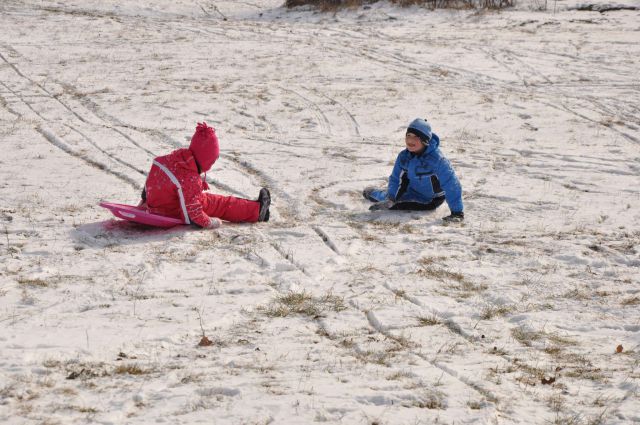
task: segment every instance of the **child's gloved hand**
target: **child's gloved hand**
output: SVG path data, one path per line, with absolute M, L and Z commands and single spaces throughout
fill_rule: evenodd
M 222 224 L 221 220 L 218 218 L 212 217 L 211 219 L 210 217 L 210 222 L 208 226 L 207 225 L 207 229 L 215 229 L 219 228 Z
M 394 202 L 392 200 L 388 199 L 383 201 L 375 203 L 375 204 L 369 207 L 369 210 L 373 211 L 382 210 L 387 210 L 394 206 Z
M 448 216 L 444 217 L 443 220 L 446 223 L 458 223 L 463 221 L 464 219 L 464 213 L 462 212 L 453 212 Z

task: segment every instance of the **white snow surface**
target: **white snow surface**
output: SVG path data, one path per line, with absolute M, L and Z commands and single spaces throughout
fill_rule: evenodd
M 2 0 L 0 12 L 0 424 L 306 424 L 318 422 L 349 424 L 605 424 L 640 423 L 640 14 L 636 9 L 600 13 L 573 9 L 581 2 L 532 2 L 504 11 L 439 10 L 377 3 L 369 7 L 322 14 L 309 8 L 285 9 L 281 1 L 135 0 Z M 262 185 L 272 189 L 271 222 L 225 226 L 213 232 L 185 226 L 157 231 L 114 219 L 98 202 L 136 203 L 152 158 L 187 144 L 196 122 L 204 120 L 217 128 L 222 155 L 208 176 L 214 192 L 254 198 Z M 415 117 L 428 117 L 462 183 L 466 218 L 464 224 L 443 226 L 446 204 L 432 213 L 370 212 L 360 192 L 368 185 L 384 186 L 408 124 Z M 213 345 L 198 346 L 204 334 Z

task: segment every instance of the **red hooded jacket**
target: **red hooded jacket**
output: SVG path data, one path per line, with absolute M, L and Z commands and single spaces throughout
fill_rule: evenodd
M 208 190 L 209 186 L 204 179 L 200 177 L 200 172 L 207 172 L 218 158 L 219 154 L 218 140 L 213 129 L 204 124 L 199 122 L 189 148 L 178 149 L 167 155 L 155 158 L 145 184 L 147 209 L 153 213 L 182 219 L 187 224 L 192 222 L 202 227 L 208 227 L 211 218 L 203 211 L 203 191 Z

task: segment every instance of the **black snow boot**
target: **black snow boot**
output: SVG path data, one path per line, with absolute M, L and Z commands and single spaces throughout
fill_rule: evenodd
M 372 196 L 372 192 L 376 191 L 378 189 L 374 187 L 368 187 L 363 190 L 363 197 L 368 200 L 372 202 L 378 202 L 380 201 Z
M 271 201 L 270 194 L 269 190 L 266 188 L 262 188 L 259 193 L 258 200 L 257 200 L 260 204 L 259 216 L 258 221 L 261 222 L 268 222 L 270 215 L 269 209 Z

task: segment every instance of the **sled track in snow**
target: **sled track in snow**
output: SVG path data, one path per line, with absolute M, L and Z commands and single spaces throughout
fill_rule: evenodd
M 452 378 L 462 383 L 475 391 L 494 404 L 498 402 L 498 397 L 491 392 L 480 385 L 479 383 L 475 382 L 468 378 L 462 376 L 448 367 L 429 358 L 421 352 L 413 349 L 408 349 L 410 353 L 422 359 L 432 365 L 432 366 L 441 370 Z M 360 310 L 366 317 L 372 328 L 382 335 L 392 340 L 398 338 L 383 328 L 373 311 Z
M 39 125 L 35 128 L 49 142 L 66 153 L 85 162 L 90 165 L 114 176 L 126 182 L 131 185 L 136 189 L 141 188 L 140 184 L 130 177 L 120 172 L 113 170 L 107 165 L 99 161 L 90 158 L 86 155 L 78 152 L 72 148 L 61 138 L 55 135 L 54 131 L 45 127 L 52 122 L 35 108 L 33 104 L 25 99 L 22 95 L 14 92 L 5 82 L 1 83 L 35 114 L 45 125 Z M 17 75 L 27 81 L 33 86 L 45 94 L 46 98 L 54 100 L 67 111 L 84 124 L 91 124 L 86 119 L 75 111 L 68 105 L 43 87 L 21 72 L 15 65 L 11 63 L 0 53 L 0 57 L 12 68 Z M 64 126 L 77 133 L 90 145 L 111 160 L 124 166 L 134 171 L 139 174 L 145 175 L 146 173 L 138 168 L 101 148 L 87 135 L 69 124 L 64 124 Z
M 360 130 L 359 125 L 355 117 L 341 102 L 334 98 L 316 89 L 312 89 L 306 88 L 305 90 L 315 93 L 318 96 L 320 96 L 330 101 L 330 103 L 338 105 L 342 111 L 348 117 L 344 120 L 351 123 L 350 130 L 353 136 L 360 136 Z
M 619 129 L 612 125 L 608 125 L 605 123 L 592 119 L 581 113 L 576 111 L 571 107 L 562 102 L 560 105 L 550 102 L 544 101 L 540 101 L 540 103 L 563 112 L 566 112 L 570 114 L 608 129 L 618 134 L 624 138 L 632 142 L 636 143 L 640 143 L 640 139 L 637 138 Z
M 281 190 L 275 180 L 257 167 L 256 167 L 246 160 L 240 159 L 236 156 L 231 154 L 222 153 L 220 156 L 235 164 L 245 171 L 248 174 L 257 177 L 260 185 L 266 187 L 277 196 L 283 198 L 288 204 L 287 206 L 277 210 L 288 220 L 295 220 L 299 213 L 299 212 L 296 206 L 297 202 L 285 191 Z
M 84 118 L 79 115 L 57 97 L 50 92 L 41 85 L 30 78 L 24 74 L 11 62 L 6 59 L 2 53 L 0 53 L 0 59 L 1 59 L 14 70 L 15 73 L 24 79 L 28 81 L 34 86 L 46 94 L 49 98 L 53 99 L 59 103 L 63 107 L 77 118 L 83 122 L 87 122 Z M 23 102 L 25 102 L 23 98 Z
M 14 321 L 19 321 L 26 318 L 33 317 L 37 315 L 41 315 L 42 313 L 55 307 L 62 304 L 66 304 L 69 300 L 59 300 L 61 301 L 54 302 L 46 306 L 40 308 L 35 312 L 27 314 L 25 313 L 20 314 L 20 313 L 16 314 L 16 313 L 9 314 L 5 317 L 0 319 L 0 323 L 11 321 L 14 323 Z M 10 322 L 9 326 L 12 324 Z
M 323 229 L 316 225 L 313 225 L 312 228 L 318 235 L 326 245 L 338 255 L 342 255 L 341 253 L 335 244 Z
M 365 59 L 379 66 L 392 72 L 396 75 L 403 75 L 421 83 L 444 85 L 453 88 L 460 89 L 461 86 L 478 93 L 493 93 L 494 87 L 507 87 L 512 91 L 520 92 L 522 86 L 506 80 L 502 80 L 488 75 L 440 63 L 430 64 L 426 70 L 424 64 L 405 56 L 401 56 L 395 51 L 385 51 L 385 46 L 374 48 L 369 43 L 363 44 L 354 43 L 351 39 L 349 44 L 340 44 L 333 38 L 323 39 L 323 47 L 339 53 L 345 54 L 353 57 Z M 444 77 L 436 78 L 432 71 L 437 71 L 441 76 L 443 71 L 451 74 Z
M 138 190 L 142 187 L 136 181 L 120 173 L 109 169 L 109 167 L 103 164 L 78 153 L 71 149 L 68 144 L 58 137 L 51 131 L 42 127 L 37 127 L 37 131 L 47 140 L 53 145 L 68 154 L 82 160 L 93 167 L 110 174 L 131 185 L 134 189 Z
M 0 82 L 9 92 L 23 103 L 35 114 L 44 121 L 46 121 L 44 117 L 37 111 L 33 107 L 29 102 L 27 102 L 21 94 L 17 93 L 12 89 L 4 82 L 0 81 Z M 24 116 L 11 107 L 6 99 L 5 100 L 7 109 L 20 118 L 24 118 Z
M 291 94 L 300 99 L 302 99 L 308 108 L 308 109 L 312 111 L 316 117 L 316 120 L 320 127 L 320 131 L 322 135 L 328 136 L 332 134 L 330 122 L 323 110 L 317 103 L 300 93 L 294 89 L 290 89 L 280 86 L 279 89 L 284 92 Z
M 6 99 L 3 95 L 3 93 L 0 93 L 0 106 L 1 106 L 6 109 L 9 113 L 17 117 L 18 118 L 22 118 L 22 115 L 17 111 L 12 108 L 11 107 Z M 0 85 L 1 84 L 6 88 L 8 92 L 15 96 L 17 96 L 11 89 L 7 87 L 5 83 L 0 81 Z
M 110 169 L 110 167 L 103 163 L 92 159 L 76 151 L 60 138 L 56 136 L 52 130 L 44 128 L 40 125 L 35 128 L 50 143 L 64 152 L 83 161 L 89 165 L 102 171 L 112 175 L 131 185 L 136 189 L 140 188 L 139 184 L 129 177 L 119 172 Z M 20 95 L 16 93 L 3 82 L 1 83 L 19 99 L 37 116 L 45 123 L 50 122 Z M 21 114 L 14 110 L 7 104 L 7 108 L 19 117 L 23 117 Z M 116 158 L 111 155 L 107 154 L 113 161 L 119 162 Z M 121 162 L 125 165 L 129 166 L 131 165 Z M 56 100 L 61 103 L 57 98 Z M 140 171 L 136 169 L 134 171 Z
M 109 153 L 103 149 L 89 137 L 85 134 L 71 125 L 65 123 L 65 127 L 66 127 L 78 134 L 99 151 L 111 158 L 115 161 L 137 172 L 143 176 L 146 176 L 147 173 L 131 164 Z
M 476 348 L 479 340 L 471 335 L 464 331 L 460 325 L 451 319 L 443 317 L 441 313 L 434 309 L 426 309 L 423 303 L 418 299 L 410 295 L 403 293 L 400 297 L 420 308 L 430 315 L 438 318 L 442 326 L 446 327 L 452 334 L 459 336 Z M 432 365 L 441 369 L 448 374 L 453 374 L 455 378 L 462 380 L 464 383 L 470 386 L 483 395 L 492 402 L 496 403 L 500 399 L 495 394 L 483 387 L 480 383 L 476 382 L 469 378 L 461 377 L 459 373 L 451 371 L 448 367 L 428 358 L 424 353 L 419 352 L 415 354 L 432 364 Z M 382 326 L 376 318 L 375 320 L 370 320 L 372 326 L 376 325 L 379 331 L 385 335 L 389 334 L 388 330 Z M 383 286 L 392 293 L 397 296 L 399 290 L 392 288 L 387 282 Z M 505 354 L 499 352 L 498 354 L 506 360 L 513 364 L 513 358 Z M 375 316 L 373 311 L 366 312 L 368 319 Z
M 145 152 L 152 158 L 158 156 L 156 153 L 144 147 L 129 135 L 120 129 L 123 128 L 130 129 L 142 133 L 148 133 L 168 144 L 173 141 L 167 135 L 156 130 L 142 129 L 138 127 L 128 125 L 101 110 L 86 94 L 78 92 L 76 88 L 68 84 L 56 81 L 60 85 L 75 98 L 79 100 L 81 104 L 95 116 L 103 121 L 102 128 L 108 129 L 113 131 L 120 135 L 136 147 Z
M 545 100 L 547 90 L 561 87 L 572 89 L 583 88 L 583 83 L 574 83 L 554 82 L 518 57 L 517 53 L 510 49 L 490 50 L 480 45 L 481 50 L 495 61 L 509 71 L 519 76 L 523 84 L 517 84 L 511 81 L 498 79 L 485 74 L 481 74 L 464 69 L 441 64 L 434 64 L 435 68 L 453 72 L 453 77 L 464 76 L 462 80 L 458 78 L 438 79 L 437 83 L 457 88 L 464 87 L 478 93 L 493 93 L 496 87 L 504 88 L 513 93 L 520 93 L 524 95 L 531 95 L 538 99 L 541 103 L 558 108 Z M 400 56 L 394 52 L 384 52 L 384 46 L 375 49 L 370 46 L 360 46 L 352 43 L 347 46 L 336 44 L 335 38 L 324 40 L 323 46 L 332 50 L 367 59 L 400 74 L 405 75 L 422 82 L 435 83 L 435 81 L 426 74 L 419 63 L 412 59 Z M 565 111 L 583 119 L 590 121 L 612 130 L 632 142 L 639 143 L 638 139 L 612 125 L 606 125 L 581 114 L 565 104 L 561 106 Z M 600 107 L 598 112 L 604 115 L 615 116 L 619 114 L 619 108 L 607 109 Z M 497 56 L 501 54 L 523 66 L 519 67 L 509 65 Z M 544 92 L 536 95 L 527 88 L 533 85 L 538 90 L 545 88 Z M 634 114 L 625 114 L 625 120 L 634 121 Z M 542 82 L 531 83 L 528 78 L 542 79 Z M 527 69 L 531 72 L 527 76 L 521 72 L 523 68 Z M 638 88 L 640 87 L 631 83 L 630 88 Z M 569 97 L 575 91 L 570 89 Z M 615 103 L 618 99 L 612 99 Z

